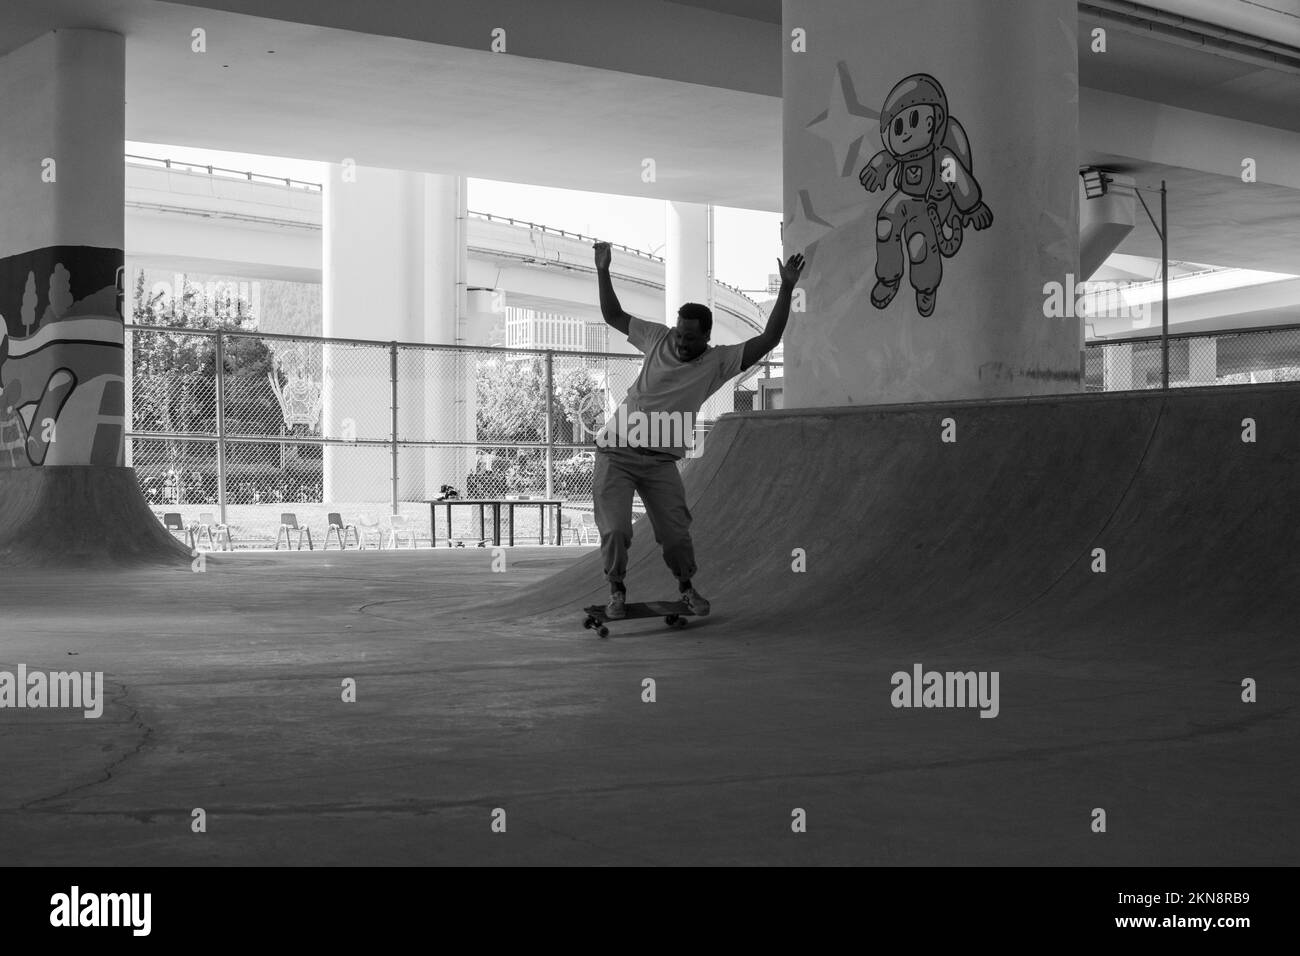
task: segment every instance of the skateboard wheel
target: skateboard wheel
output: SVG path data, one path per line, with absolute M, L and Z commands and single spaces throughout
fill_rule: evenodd
M 604 638 L 608 637 L 608 629 L 604 626 L 600 626 L 598 629 L 598 633 L 599 637 Z
M 665 617 L 665 624 L 669 626 L 675 626 L 679 618 L 675 615 L 669 615 Z

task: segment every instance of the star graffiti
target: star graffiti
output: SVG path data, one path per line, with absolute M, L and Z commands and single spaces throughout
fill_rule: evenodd
M 847 62 L 838 61 L 827 108 L 805 126 L 806 130 L 830 144 L 841 177 L 852 176 L 858 163 L 863 141 L 879 120 L 879 112 L 864 105 L 858 100 Z

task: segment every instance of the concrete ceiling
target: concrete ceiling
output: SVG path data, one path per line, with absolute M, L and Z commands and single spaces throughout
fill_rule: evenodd
M 780 25 L 782 18 L 782 0 L 667 0 L 674 3 L 702 8 L 729 15 L 747 18 Z
M 1153 163 L 1136 163 L 1129 157 L 1087 152 L 1085 161 L 1103 167 L 1122 168 L 1141 185 L 1157 187 L 1162 179 L 1167 180 L 1170 256 L 1171 260 L 1290 274 L 1300 274 L 1300 191 L 1261 183 L 1242 189 L 1239 179 Z M 1159 259 L 1161 252 L 1159 237 L 1139 205 L 1134 229 L 1118 247 L 1118 253 Z M 1159 195 L 1143 194 L 1154 216 L 1159 219 Z
M 0 34 L 8 43 L 50 21 L 116 29 L 127 35 L 127 139 L 337 162 L 350 157 L 359 165 L 468 174 L 478 177 L 618 194 L 683 200 L 776 211 L 780 201 L 780 98 L 568 64 L 243 16 L 144 0 L 18 0 L 0 9 Z M 191 53 L 189 32 L 199 24 L 208 31 L 209 54 Z M 643 161 L 655 161 L 656 182 L 642 182 Z
M 302 0 L 213 0 L 203 9 L 152 0 L 6 0 L 0 8 L 0 53 L 57 26 L 112 29 L 128 37 L 127 139 L 260 153 L 324 161 L 441 172 L 576 189 L 781 211 L 781 100 L 751 90 L 780 83 L 780 56 L 753 56 L 780 21 L 780 0 L 564 0 L 597 19 L 635 14 L 676 26 L 682 16 L 712 37 L 731 58 L 751 64 L 729 87 L 725 69 L 709 86 L 667 78 L 675 69 L 719 69 L 639 51 L 638 73 L 377 34 L 433 32 L 459 43 L 477 26 L 464 20 L 511 0 L 439 4 L 420 22 L 397 21 L 393 10 L 411 11 L 411 3 L 326 5 Z M 1081 84 L 1292 130 L 1300 130 L 1300 77 L 1169 44 L 1153 37 L 1111 30 L 1105 56 L 1081 49 Z M 1125 165 L 1139 182 L 1170 181 L 1171 253 L 1177 259 L 1292 273 L 1300 272 L 1300 191 L 1260 184 L 1246 201 L 1219 176 L 1142 162 L 1140 157 L 1088 153 L 1086 142 L 1081 160 Z M 352 31 L 210 9 L 212 5 L 282 12 L 354 25 Z M 1136 255 L 1158 254 L 1158 245 L 1144 218 L 1119 251 Z M 209 54 L 190 52 L 190 31 L 201 24 L 209 33 Z M 642 182 L 642 162 L 654 159 L 658 181 Z M 598 45 L 588 59 L 619 57 Z M 468 12 L 459 20 L 448 19 L 451 9 Z
M 1300 74 L 1273 69 L 1172 43 L 1156 35 L 1130 32 L 1081 14 L 1078 37 L 1080 83 L 1084 87 L 1148 99 L 1183 108 L 1300 132 Z M 1106 53 L 1093 53 L 1090 46 L 1092 28 L 1107 26 Z
M 1276 70 L 1169 42 L 1156 35 L 1133 32 L 1081 15 L 1079 31 L 1079 73 L 1081 86 L 1261 125 L 1300 133 L 1300 74 Z M 1170 257 L 1176 260 L 1300 275 L 1300 191 L 1260 182 L 1242 190 L 1240 179 L 1143 160 L 1140 156 L 1094 151 L 1085 140 L 1081 145 L 1080 163 L 1119 169 L 1142 185 L 1157 186 L 1163 178 L 1169 183 Z M 1205 18 L 1215 15 L 1226 26 L 1245 27 L 1233 17 L 1263 16 L 1263 10 L 1221 0 L 1214 4 L 1166 3 L 1151 6 L 1169 6 L 1172 12 Z M 1119 253 L 1159 259 L 1160 239 L 1139 207 L 1135 229 L 1118 248 Z M 1100 25 L 1108 26 L 1106 53 L 1091 52 L 1091 30 Z M 1159 196 L 1146 195 L 1157 217 Z

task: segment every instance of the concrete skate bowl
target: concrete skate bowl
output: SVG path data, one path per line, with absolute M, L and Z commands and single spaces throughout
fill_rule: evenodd
M 708 438 L 705 456 L 688 464 L 685 477 L 699 564 L 698 587 L 714 603 L 710 632 L 785 635 L 843 634 L 856 640 L 936 649 L 973 640 L 1015 648 L 1123 642 L 1127 653 L 1167 653 L 1172 645 L 1187 655 L 1254 636 L 1272 644 L 1292 628 L 1300 609 L 1300 386 L 1274 385 L 985 401 L 739 414 L 722 418 Z M 478 616 L 543 624 L 578 621 L 582 605 L 604 601 L 600 554 L 594 554 Z M 676 593 L 645 520 L 636 525 L 627 581 L 630 600 L 656 600 Z M 1255 442 L 1243 442 L 1244 419 L 1255 422 Z M 955 442 L 941 441 L 947 418 L 955 425 Z M 795 548 L 806 554 L 806 570 L 795 572 Z
M 144 502 L 132 469 L 89 466 L 44 466 L 0 471 L 0 567 L 125 567 L 145 565 L 180 566 L 189 562 L 189 551 L 163 527 Z

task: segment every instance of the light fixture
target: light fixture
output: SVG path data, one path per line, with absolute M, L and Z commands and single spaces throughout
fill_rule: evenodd
M 1103 171 L 1094 167 L 1085 167 L 1079 171 L 1083 181 L 1086 198 L 1090 200 L 1103 197 L 1108 191 L 1109 184 L 1113 181 Z

